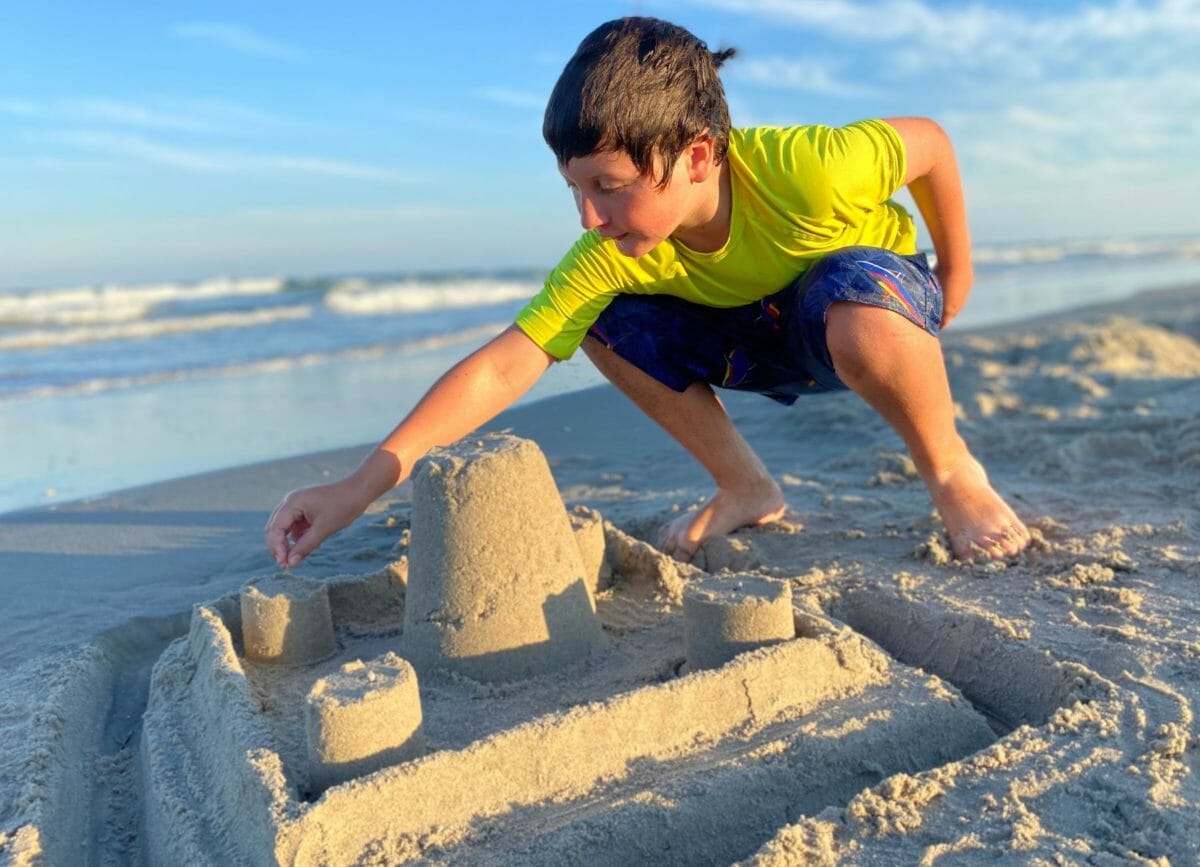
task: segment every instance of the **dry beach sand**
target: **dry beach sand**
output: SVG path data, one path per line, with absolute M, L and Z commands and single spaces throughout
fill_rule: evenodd
M 601 387 L 513 410 L 492 426 L 540 446 L 553 478 L 504 500 L 504 486 L 471 479 L 468 497 L 451 492 L 465 457 L 446 457 L 432 479 L 400 487 L 296 571 L 318 583 L 335 640 L 297 666 L 270 661 L 270 637 L 244 642 L 243 627 L 256 616 L 238 590 L 258 578 L 268 596 L 274 572 L 260 540 L 266 513 L 286 488 L 346 472 L 363 453 L 358 448 L 180 480 L 81 504 L 0 517 L 0 862 L 56 864 L 173 863 L 734 864 L 1198 864 L 1200 678 L 1200 288 L 1155 293 L 1041 322 L 945 336 L 946 353 L 964 435 L 1036 536 L 1032 549 L 1012 563 L 952 563 L 925 491 L 893 433 L 852 394 L 811 397 L 788 409 L 756 396 L 725 395 L 731 414 L 784 486 L 790 505 L 784 521 L 709 544 L 694 568 L 676 568 L 644 544 L 661 522 L 708 495 L 704 474 L 618 394 Z M 760 605 L 730 628 L 752 638 L 716 659 L 707 654 L 749 603 Z M 472 569 L 505 573 L 502 589 L 471 594 Z M 506 627 L 464 638 L 453 629 L 499 616 Z M 791 625 L 761 625 L 790 595 Z M 401 721 L 377 743 L 383 717 Z M 475 438 L 477 452 L 508 440 Z

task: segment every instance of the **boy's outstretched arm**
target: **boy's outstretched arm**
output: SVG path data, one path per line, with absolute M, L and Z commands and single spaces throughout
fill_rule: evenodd
M 962 182 L 951 140 L 939 124 L 928 118 L 900 117 L 886 119 L 904 142 L 907 155 L 907 169 L 905 182 L 927 226 L 937 258 L 936 272 L 944 292 L 942 328 L 962 309 L 973 282 L 970 238 Z
M 491 419 L 523 395 L 555 360 L 514 325 L 443 374 L 406 417 L 351 475 L 337 482 L 297 490 L 289 493 L 271 515 L 265 530 L 268 549 L 280 567 L 294 567 L 331 535 L 358 518 L 372 502 L 409 476 L 415 462 L 434 446 L 448 445 Z

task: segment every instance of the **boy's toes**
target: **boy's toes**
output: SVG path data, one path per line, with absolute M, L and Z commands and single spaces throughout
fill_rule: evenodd
M 979 563 L 1012 558 L 1021 553 L 1029 544 L 1031 537 L 1027 529 L 1019 522 L 1007 524 L 997 532 L 985 534 L 976 539 L 971 539 L 962 548 L 957 558 L 970 563 Z
M 1007 556 L 1015 556 L 1025 550 L 1032 541 L 1032 536 L 1026 526 L 1019 519 L 1003 527 L 1001 534 L 1001 546 Z
M 689 538 L 688 531 L 690 527 L 690 515 L 675 520 L 660 529 L 657 547 L 663 553 L 680 562 L 690 563 L 700 546 L 700 541 Z
M 1005 558 L 1001 547 L 990 539 L 984 538 L 977 541 L 972 540 L 966 548 L 965 555 L 959 555 L 959 559 L 964 562 L 974 564 L 984 563 Z

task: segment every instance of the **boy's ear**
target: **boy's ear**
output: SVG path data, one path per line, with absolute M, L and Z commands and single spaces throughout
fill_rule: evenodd
M 715 141 L 710 135 L 703 135 L 694 140 L 684 151 L 684 156 L 689 173 L 690 180 L 694 183 L 699 183 L 706 180 L 716 167 L 715 150 Z

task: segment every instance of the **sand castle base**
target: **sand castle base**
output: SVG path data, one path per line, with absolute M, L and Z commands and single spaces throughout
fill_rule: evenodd
M 933 767 L 979 750 L 997 738 L 982 716 L 942 681 L 897 663 L 857 633 L 825 617 L 793 612 L 789 638 L 736 656 L 721 666 L 675 677 L 685 653 L 682 603 L 667 603 L 679 575 L 663 571 L 657 593 L 647 593 L 644 574 L 631 584 L 618 569 L 596 608 L 610 639 L 595 655 L 564 670 L 561 677 L 509 682 L 500 690 L 448 672 L 420 680 L 425 752 L 323 790 L 311 772 L 302 724 L 304 701 L 312 685 L 356 659 L 377 657 L 395 637 L 338 631 L 344 648 L 337 657 L 309 668 L 253 664 L 240 655 L 237 605 L 231 599 L 196 608 L 189 638 L 172 646 L 156 668 L 143 745 L 155 859 L 191 863 L 218 851 L 247 863 L 354 863 L 360 860 L 535 864 L 728 863 L 756 852 L 788 820 L 819 812 L 894 773 Z M 653 561 L 652 551 L 610 529 L 610 542 L 637 554 L 617 557 L 614 565 Z M 340 579 L 332 615 L 339 624 L 357 607 L 351 581 Z M 189 768 L 203 768 L 209 784 L 199 811 Z M 181 759 L 178 743 L 191 745 Z
M 511 471 L 550 478 L 537 449 L 511 437 L 477 442 L 466 451 L 436 455 L 419 474 L 408 561 L 375 575 L 330 580 L 330 614 L 340 649 L 334 657 L 309 666 L 264 664 L 247 657 L 242 608 L 233 597 L 195 608 L 188 637 L 172 645 L 156 665 L 142 738 L 150 858 L 163 863 L 306 864 L 421 861 L 460 864 L 726 864 L 753 854 L 790 822 L 842 802 L 890 775 L 931 768 L 973 753 L 998 737 L 983 716 L 944 681 L 898 663 L 860 634 L 828 617 L 793 609 L 789 585 L 750 574 L 714 577 L 681 565 L 602 522 L 606 550 L 597 558 L 593 522 L 572 522 L 543 484 L 529 498 L 513 495 Z M 871 602 L 856 600 L 845 616 L 870 622 Z M 483 526 L 487 546 L 466 538 Z M 407 575 L 406 591 L 392 578 Z

